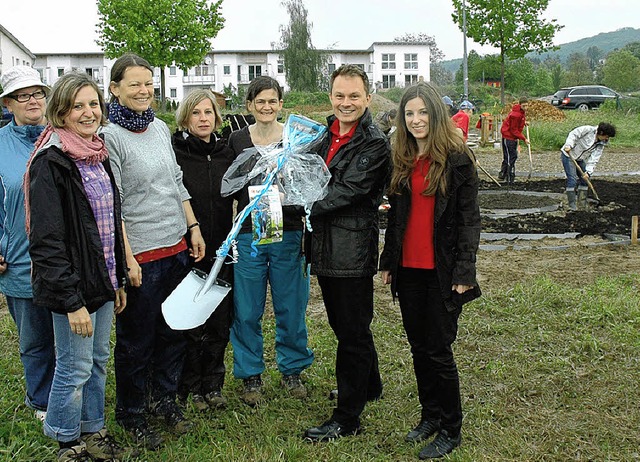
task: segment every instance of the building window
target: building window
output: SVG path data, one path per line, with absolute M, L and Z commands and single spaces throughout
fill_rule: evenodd
M 230 66 L 228 65 L 224 65 L 223 67 L 223 71 L 224 75 L 230 75 Z
M 404 69 L 418 69 L 418 57 L 417 53 L 414 53 L 410 54 L 404 54 Z
M 177 72 L 177 70 L 176 66 L 170 66 L 169 69 L 169 75 L 172 76 L 176 76 Z
M 406 74 L 405 77 L 405 86 L 408 86 L 419 83 L 418 82 L 418 76 L 416 75 L 412 75 Z
M 177 89 L 175 88 L 171 88 L 170 91 L 170 97 L 173 98 L 177 98 Z
M 382 54 L 382 69 L 389 69 L 391 70 L 396 69 L 395 56 L 395 54 Z
M 284 59 L 278 59 L 277 66 L 277 73 L 279 74 L 283 74 L 284 72 Z
M 237 67 L 237 80 L 238 82 L 242 82 L 242 67 L 243 66 L 239 65 Z
M 329 74 L 332 74 L 336 69 L 336 65 L 332 63 L 328 64 L 328 70 Z
M 382 78 L 383 87 L 384 89 L 395 88 L 396 84 L 395 79 L 395 75 L 383 75 Z
M 262 75 L 261 65 L 250 65 L 248 66 L 249 74 L 249 81 L 252 81 L 254 78 Z
M 57 72 L 58 77 L 60 77 L 64 75 L 64 68 L 59 68 L 58 67 Z

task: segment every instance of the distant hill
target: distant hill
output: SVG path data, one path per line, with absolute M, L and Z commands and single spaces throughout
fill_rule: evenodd
M 536 53 L 530 53 L 526 56 L 531 59 L 538 59 L 543 60 L 550 56 L 555 56 L 559 58 L 562 63 L 566 63 L 567 58 L 573 53 L 580 53 L 585 54 L 590 47 L 597 46 L 605 55 L 610 52 L 623 47 L 630 42 L 640 42 L 640 29 L 629 28 L 622 28 L 612 32 L 601 33 L 594 36 L 559 45 L 559 49 L 543 53 L 539 55 Z M 461 58 L 441 62 L 444 68 L 454 73 L 459 69 L 462 62 Z

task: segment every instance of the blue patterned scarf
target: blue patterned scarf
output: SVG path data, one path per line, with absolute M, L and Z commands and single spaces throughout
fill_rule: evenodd
M 153 110 L 149 108 L 141 114 L 138 113 L 124 106 L 120 105 L 117 99 L 115 99 L 108 105 L 108 117 L 111 122 L 115 123 L 132 132 L 141 132 L 145 130 L 155 117 Z

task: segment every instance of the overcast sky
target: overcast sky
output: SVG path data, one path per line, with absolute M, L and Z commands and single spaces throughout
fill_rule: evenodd
M 312 24 L 312 41 L 315 48 L 366 49 L 374 42 L 390 41 L 405 33 L 425 33 L 433 36 L 447 59 L 461 58 L 463 53 L 463 35 L 450 19 L 453 8 L 451 0 L 304 0 Z M 34 53 L 97 51 L 96 38 L 97 8 L 95 0 L 0 0 L 0 23 Z M 280 0 L 223 0 L 222 13 L 226 20 L 224 28 L 213 41 L 213 49 L 229 50 L 270 49 L 272 42 L 279 42 L 279 26 L 288 23 L 288 17 Z M 640 7 L 637 0 L 550 0 L 548 8 L 543 17 L 554 18 L 565 26 L 556 36 L 555 43 L 560 44 L 625 27 L 640 28 Z M 475 50 L 481 54 L 497 52 L 489 47 L 481 47 L 469 40 L 468 51 Z

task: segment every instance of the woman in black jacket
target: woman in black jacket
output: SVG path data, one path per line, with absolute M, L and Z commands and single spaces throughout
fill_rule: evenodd
M 56 365 L 43 432 L 59 442 L 57 461 L 107 459 L 120 459 L 125 453 L 106 432 L 104 412 L 106 376 L 106 367 L 110 352 L 110 337 L 113 315 L 122 312 L 126 304 L 126 269 L 119 197 L 116 191 L 104 141 L 95 133 L 105 123 L 103 95 L 93 80 L 84 73 L 69 73 L 60 78 L 53 87 L 46 113 L 49 124 L 37 142 L 25 176 L 27 228 L 30 242 L 34 304 L 47 307 L 52 311 L 56 357 Z
M 177 161 L 183 172 L 183 183 L 189 192 L 194 213 L 199 219 L 201 232 L 206 244 L 205 258 L 193 265 L 198 269 L 207 273 L 211 270 L 218 249 L 227 236 L 232 226 L 233 214 L 233 197 L 221 197 L 220 193 L 222 177 L 234 159 L 234 153 L 227 145 L 226 140 L 218 138 L 215 133 L 222 124 L 220 111 L 213 93 L 209 90 L 200 89 L 190 93 L 181 104 L 176 114 L 178 129 L 171 138 Z M 233 296 L 230 292 L 203 325 L 185 332 L 187 340 L 186 357 L 178 394 L 184 399 L 190 394 L 197 410 L 205 411 L 210 407 L 217 408 L 226 406 L 226 399 L 221 394 L 225 375 L 224 354 L 228 343 L 233 311 Z M 224 265 L 219 276 L 228 283 L 232 283 L 233 271 L 232 265 Z
M 406 441 L 417 442 L 438 434 L 420 453 L 420 459 L 440 458 L 460 445 L 462 414 L 458 373 L 451 346 L 457 336 L 457 323 L 463 304 L 479 296 L 480 292 L 475 275 L 475 263 L 480 233 L 480 217 L 477 199 L 478 181 L 473 156 L 456 130 L 438 93 L 430 84 L 421 83 L 407 89 L 402 97 L 398 114 L 398 127 L 392 153 L 393 170 L 388 194 L 390 206 L 384 249 L 379 263 L 384 284 L 391 284 L 393 296 L 399 299 L 404 327 L 410 342 L 422 411 L 421 421 L 406 437 Z

